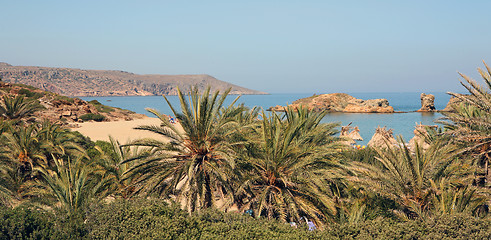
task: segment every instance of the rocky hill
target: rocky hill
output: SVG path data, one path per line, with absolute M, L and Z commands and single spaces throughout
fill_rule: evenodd
M 331 94 L 326 94 L 316 95 L 294 101 L 293 103 L 289 105 L 295 109 L 301 107 L 307 108 L 314 111 L 342 112 L 355 113 L 393 113 L 394 111 L 393 107 L 389 105 L 388 99 L 372 99 L 366 100 L 358 99 L 347 94 L 343 93 L 333 93 Z M 269 110 L 280 111 L 284 111 L 285 107 L 281 106 L 271 107 Z
M 40 122 L 47 120 L 65 125 L 73 125 L 74 123 L 88 121 L 107 121 L 130 120 L 144 118 L 145 115 L 135 113 L 131 111 L 103 105 L 95 100 L 88 102 L 80 99 L 63 96 L 47 91 L 42 90 L 28 85 L 5 83 L 0 81 L 0 101 L 4 96 L 15 97 L 23 94 L 25 100 L 37 105 L 40 105 L 39 110 L 34 113 L 34 115 L 29 117 L 28 121 L 35 121 Z
M 135 96 L 158 95 L 177 95 L 177 86 L 184 91 L 188 89 L 192 86 L 197 86 L 203 90 L 206 86 L 211 86 L 212 90 L 224 90 L 232 87 L 231 94 L 268 94 L 266 93 L 245 88 L 222 81 L 208 75 L 141 75 L 123 71 L 105 70 L 87 70 L 67 68 L 58 68 L 27 66 L 13 66 L 9 64 L 0 62 L 0 77 L 4 82 L 13 83 L 19 83 L 33 86 L 48 91 L 67 96 Z

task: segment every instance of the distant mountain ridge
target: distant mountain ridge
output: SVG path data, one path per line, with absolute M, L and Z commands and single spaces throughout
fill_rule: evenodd
M 0 77 L 4 82 L 25 84 L 34 86 L 44 90 L 68 96 L 139 96 L 162 95 L 177 95 L 177 86 L 183 91 L 187 90 L 192 86 L 197 86 L 202 90 L 209 86 L 213 90 L 218 90 L 223 91 L 232 87 L 231 94 L 266 94 L 268 93 L 249 89 L 219 80 L 209 75 L 204 74 L 196 75 L 163 75 L 151 74 L 141 75 L 123 71 L 111 70 L 88 70 L 69 68 L 60 68 L 29 66 L 13 66 L 6 63 L 0 62 Z

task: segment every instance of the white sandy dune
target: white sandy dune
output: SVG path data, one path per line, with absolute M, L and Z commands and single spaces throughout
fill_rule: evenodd
M 109 136 L 111 136 L 123 144 L 124 143 L 141 138 L 152 138 L 165 140 L 165 138 L 157 134 L 148 131 L 142 130 L 136 130 L 132 128 L 142 125 L 160 125 L 161 121 L 157 118 L 146 117 L 142 119 L 137 119 L 129 121 L 123 121 L 125 120 L 110 122 L 89 122 L 79 123 L 80 128 L 72 128 L 72 130 L 78 131 L 84 135 L 89 137 L 93 141 L 101 140 L 105 141 L 109 141 Z

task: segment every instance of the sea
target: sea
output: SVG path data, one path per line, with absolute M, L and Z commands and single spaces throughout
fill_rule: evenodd
M 373 99 L 384 98 L 388 100 L 390 105 L 393 106 L 395 111 L 400 111 L 405 113 L 330 113 L 325 116 L 322 122 L 334 122 L 344 126 L 351 123 L 351 126 L 358 126 L 360 130 L 360 134 L 364 140 L 356 143 L 360 145 L 366 145 L 374 134 L 375 130 L 378 126 L 393 129 L 394 136 L 402 136 L 405 141 L 409 141 L 414 135 L 414 129 L 417 124 L 432 125 L 440 125 L 435 122 L 444 116 L 440 113 L 424 113 L 414 112 L 421 108 L 420 93 L 412 92 L 395 92 L 385 93 L 347 93 L 359 99 Z M 96 100 L 103 104 L 129 110 L 153 117 L 155 116 L 144 109 L 148 108 L 152 108 L 157 110 L 164 114 L 172 115 L 172 111 L 162 96 L 124 96 L 118 97 L 113 96 L 109 97 L 81 97 L 85 101 Z M 265 110 L 273 106 L 280 105 L 284 106 L 296 100 L 314 95 L 309 93 L 278 93 L 267 95 L 229 95 L 226 100 L 228 104 L 238 97 L 237 103 L 242 103 L 251 108 L 255 106 L 261 107 Z M 431 94 L 435 95 L 435 106 L 437 110 L 444 109 L 450 98 L 448 94 L 441 92 L 429 92 L 426 94 Z M 178 96 L 167 96 L 170 102 L 175 109 L 179 110 L 180 106 Z

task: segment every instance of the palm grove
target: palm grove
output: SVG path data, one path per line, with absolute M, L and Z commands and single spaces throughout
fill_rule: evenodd
M 288 109 L 283 113 L 266 113 L 258 108 L 249 109 L 234 102 L 225 104 L 228 93 L 210 93 L 209 89 L 201 93 L 194 88 L 185 95 L 179 90 L 180 110 L 166 100 L 180 124 L 171 124 L 166 116 L 153 109 L 147 109 L 162 121 L 160 126 L 139 126 L 140 130 L 153 132 L 164 136 L 168 140 L 142 139 L 124 145 L 113 139 L 108 142 L 92 142 L 81 135 L 49 122 L 30 122 L 25 120 L 40 107 L 35 102 L 23 96 L 3 95 L 0 101 L 0 202 L 5 207 L 11 208 L 27 204 L 34 207 L 70 216 L 83 213 L 90 204 L 109 202 L 119 199 L 151 198 L 179 204 L 183 210 L 192 213 L 210 208 L 247 213 L 255 218 L 301 223 L 310 220 L 321 230 L 332 223 L 355 224 L 360 221 L 382 217 L 405 221 L 430 219 L 438 216 L 462 213 L 482 218 L 488 218 L 490 199 L 489 190 L 489 161 L 491 157 L 491 72 L 487 64 L 485 70 L 478 69 L 485 85 L 481 85 L 462 74 L 467 94 L 449 93 L 459 100 L 454 106 L 455 112 L 446 113 L 441 122 L 445 128 L 434 131 L 427 129 L 424 140 L 410 149 L 401 138 L 400 145 L 354 150 L 346 146 L 341 138 L 336 137 L 338 124 L 320 122 L 326 114 L 302 109 Z

